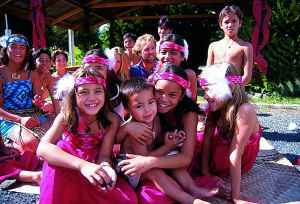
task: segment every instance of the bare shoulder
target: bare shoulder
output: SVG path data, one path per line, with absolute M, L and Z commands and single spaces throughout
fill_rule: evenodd
M 210 43 L 209 47 L 212 49 L 213 49 L 217 46 L 219 46 L 222 42 L 222 40 L 218 40 L 220 41 L 215 41 Z
M 196 77 L 196 73 L 191 69 L 186 69 L 185 71 L 189 78 L 190 77 Z
M 252 49 L 252 44 L 249 42 L 242 40 L 241 39 L 239 43 L 240 45 L 241 46 L 246 49 L 250 49 L 248 48 Z
M 249 103 L 245 103 L 241 105 L 238 109 L 238 110 L 237 114 L 238 118 L 247 118 L 256 116 L 256 111 L 254 105 L 253 105 Z

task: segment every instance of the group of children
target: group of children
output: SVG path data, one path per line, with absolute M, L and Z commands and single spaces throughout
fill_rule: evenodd
M 166 18 L 161 19 L 158 31 L 163 34 L 157 44 L 152 35 L 146 34 L 138 38 L 134 45 L 130 36 L 124 39 L 124 46 L 127 50 L 127 61 L 140 60 L 130 63 L 131 67 L 124 70 L 115 53 L 121 53 L 114 48 L 114 57 L 108 57 L 98 49 L 89 51 L 85 56 L 81 67 L 71 74 L 65 74 L 55 85 L 45 79 L 43 87 L 49 84 L 49 92 L 53 92 L 59 108 L 54 122 L 38 144 L 37 154 L 44 162 L 41 177 L 40 203 L 146 203 L 207 203 L 212 196 L 224 196 L 235 203 L 251 203 L 249 198 L 243 198 L 239 195 L 242 173 L 249 171 L 254 163 L 259 149 L 259 140 L 262 133 L 254 108 L 248 101 L 244 86 L 250 82 L 253 62 L 251 45 L 238 38 L 238 31 L 242 22 L 242 14 L 237 6 L 226 6 L 220 13 L 219 24 L 225 35 L 224 39 L 209 45 L 207 63 L 198 77 L 192 69 L 188 69 L 185 65 L 188 55 L 188 45 L 182 37 L 173 34 Z M 204 97 L 208 104 L 204 111 L 196 104 L 197 92 L 197 80 L 204 92 Z M 210 188 L 197 182 L 191 175 L 206 176 L 216 181 L 214 186 Z M 48 53 L 37 53 L 37 67 L 46 71 Z M 230 175 L 232 191 L 229 195 L 222 193 L 222 178 Z M 204 134 L 197 133 L 197 122 L 205 122 Z M 206 121 L 198 121 L 198 115 L 203 115 Z M 120 150 L 112 152 L 119 143 Z M 47 108 L 43 102 L 43 108 Z

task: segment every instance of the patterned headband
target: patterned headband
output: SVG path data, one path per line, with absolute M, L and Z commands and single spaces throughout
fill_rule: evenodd
M 155 82 L 159 80 L 168 80 L 176 82 L 177 84 L 186 89 L 189 89 L 190 85 L 190 83 L 186 80 L 180 76 L 177 75 L 171 72 L 163 72 L 161 73 L 157 73 L 153 74 L 152 80 Z
M 23 46 L 29 47 L 29 45 L 28 41 L 25 36 L 19 35 L 13 35 L 9 36 L 6 42 L 7 47 L 12 44 L 25 45 Z
M 242 77 L 238 75 L 228 75 L 230 76 L 226 76 L 226 78 L 230 84 L 235 84 L 242 85 Z M 209 85 L 208 81 L 205 78 L 201 78 L 199 81 L 199 83 L 201 87 L 203 86 L 207 86 Z
M 108 59 L 103 58 L 95 54 L 91 54 L 89 55 L 88 55 L 83 58 L 83 62 L 84 64 L 95 63 L 103 64 L 104 65 L 109 66 L 110 63 Z
M 166 41 L 164 42 L 160 45 L 160 49 L 172 49 L 176 50 L 180 52 L 183 52 L 183 54 L 185 50 L 184 46 L 179 45 L 173 42 Z
M 106 81 L 103 79 L 99 77 L 91 76 L 87 76 L 85 77 L 80 77 L 75 79 L 75 87 L 85 84 L 98 84 L 104 87 L 105 89 L 106 87 Z

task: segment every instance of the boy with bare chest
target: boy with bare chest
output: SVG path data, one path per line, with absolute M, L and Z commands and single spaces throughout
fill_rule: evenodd
M 219 15 L 219 24 L 224 33 L 224 38 L 218 41 L 212 42 L 209 46 L 208 52 L 207 65 L 225 62 L 229 63 L 235 66 L 239 70 L 242 77 L 242 81 L 245 86 L 251 81 L 253 62 L 253 49 L 251 44 L 242 40 L 238 36 L 238 32 L 242 24 L 242 13 L 238 6 L 225 6 L 222 10 Z

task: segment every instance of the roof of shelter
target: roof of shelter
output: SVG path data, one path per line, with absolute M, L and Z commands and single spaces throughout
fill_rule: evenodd
M 46 25 L 51 26 L 55 25 L 76 30 L 80 29 L 82 25 L 87 24 L 92 27 L 100 26 L 112 19 L 118 19 L 133 20 L 138 18 L 141 19 L 158 19 L 160 15 L 133 16 L 132 12 L 141 9 L 148 10 L 151 12 L 152 7 L 162 7 L 168 5 L 174 5 L 183 3 L 199 5 L 202 5 L 207 7 L 214 6 L 222 7 L 226 3 L 232 2 L 228 0 L 143 0 L 120 0 L 122 1 L 114 0 L 44 0 L 44 4 L 46 19 Z M 10 16 L 31 21 L 31 15 L 30 0 L 3 0 L 0 4 L 0 13 L 6 13 Z M 173 15 L 169 18 L 197 18 L 210 17 L 208 14 L 193 14 L 191 15 Z

